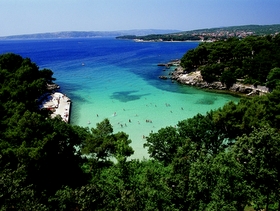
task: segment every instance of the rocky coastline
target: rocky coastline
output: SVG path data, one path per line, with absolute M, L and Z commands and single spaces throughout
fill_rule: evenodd
M 249 96 L 262 95 L 269 93 L 269 89 L 267 87 L 263 86 L 258 86 L 243 84 L 239 82 L 238 82 L 234 84 L 230 87 L 228 88 L 223 84 L 219 81 L 217 81 L 210 83 L 204 81 L 201 75 L 200 71 L 196 71 L 189 73 L 187 73 L 184 69 L 184 68 L 179 65 L 179 61 L 176 61 L 176 66 L 175 70 L 171 73 L 169 77 L 165 76 L 161 76 L 158 78 L 165 79 L 171 79 L 172 81 L 176 81 L 182 84 L 193 86 L 204 89 L 213 90 L 224 91 L 237 94 L 245 95 Z M 171 64 L 173 63 L 169 63 L 169 65 Z
M 46 87 L 46 89 L 49 91 L 53 91 L 59 89 L 60 89 L 59 85 L 55 84 L 56 83 L 48 84 L 47 82 Z

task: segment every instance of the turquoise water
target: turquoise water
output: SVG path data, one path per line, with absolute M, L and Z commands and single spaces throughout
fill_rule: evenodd
M 187 42 L 175 43 L 140 43 L 124 40 L 116 40 L 112 38 L 99 38 L 95 39 L 42 40 L 16 41 L 0 41 L 0 53 L 13 52 L 32 59 L 41 68 L 48 68 L 54 71 L 54 76 L 61 87 L 61 92 L 65 93 L 72 99 L 71 124 L 89 127 L 93 127 L 105 118 L 109 119 L 114 128 L 114 132 L 123 131 L 129 134 L 135 153 L 133 157 L 138 158 L 147 157 L 147 150 L 143 148 L 146 136 L 166 126 L 174 126 L 181 120 L 192 117 L 198 113 L 204 114 L 208 111 L 222 106 L 229 101 L 237 102 L 238 98 L 229 95 L 212 93 L 174 83 L 169 80 L 159 80 L 158 75 L 167 75 L 169 71 L 163 71 L 164 67 L 158 67 L 157 63 L 167 62 L 173 59 L 181 58 L 186 51 L 196 47 L 198 43 Z

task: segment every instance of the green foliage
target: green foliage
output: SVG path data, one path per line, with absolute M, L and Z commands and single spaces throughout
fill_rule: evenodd
M 115 148 L 116 148 L 115 158 L 120 162 L 125 162 L 127 158 L 127 157 L 131 156 L 134 152 L 134 151 L 131 146 L 128 145 L 131 144 L 131 140 L 129 138 L 128 140 L 128 135 L 123 132 L 118 132 L 115 136 L 117 140 Z
M 47 83 L 51 84 L 53 81 L 53 80 L 57 80 L 51 76 L 53 76 L 53 72 L 51 70 L 47 69 L 44 69 L 39 72 L 41 77 L 44 78 Z
M 189 148 L 187 148 L 188 152 L 192 159 L 197 159 L 199 153 L 204 153 L 212 155 L 216 155 L 226 147 L 225 139 L 226 137 L 225 132 L 219 126 L 215 121 L 213 117 L 215 112 L 211 111 L 204 116 L 199 114 L 190 119 L 184 120 L 178 123 L 178 130 L 181 137 L 184 137 L 184 140 L 189 140 Z
M 206 157 L 202 157 L 196 162 L 191 165 L 189 177 L 190 191 L 188 195 L 190 202 L 190 210 L 243 210 L 249 198 L 248 195 L 249 191 L 246 182 L 243 178 L 244 174 L 240 165 L 236 160 L 233 155 L 229 152 L 222 152 L 216 156 Z
M 126 163 L 126 166 L 121 165 L 113 166 L 103 172 L 100 180 L 99 181 L 104 189 L 106 197 L 105 200 L 106 208 L 110 210 L 176 210 L 172 202 L 172 187 L 168 183 L 171 176 L 172 169 L 169 167 L 165 167 L 159 162 L 150 160 L 148 161 L 140 161 L 134 160 Z
M 279 119 L 279 96 L 280 92 L 276 89 L 272 93 L 265 96 L 248 99 L 242 99 L 238 104 L 230 103 L 215 111 L 209 112 L 205 115 L 198 114 L 192 118 L 179 122 L 177 127 L 171 134 L 175 133 L 181 141 L 177 143 L 177 150 L 173 143 L 161 141 L 165 135 L 168 139 L 169 128 L 161 129 L 159 132 L 152 135 L 147 139 L 150 154 L 157 160 L 161 162 L 166 162 L 167 158 L 159 156 L 155 152 L 164 152 L 161 147 L 164 142 L 165 149 L 172 146 L 172 159 L 167 162 L 173 166 L 173 175 L 172 183 L 180 190 L 180 194 L 174 194 L 173 199 L 185 210 L 244 210 L 245 205 L 253 203 L 261 208 L 267 198 L 265 192 L 260 192 L 260 188 L 264 191 L 264 186 L 260 186 L 261 181 L 269 181 L 265 175 L 259 179 L 257 174 L 248 174 L 242 163 L 238 161 L 235 149 L 242 150 L 241 144 L 246 144 L 245 139 L 238 138 L 238 136 L 250 137 L 253 136 L 263 141 L 272 139 L 268 136 L 254 135 L 253 128 L 263 128 L 268 122 L 271 128 L 280 128 Z M 267 149 L 275 149 L 274 154 L 275 156 L 280 154 L 279 147 L 279 135 L 276 130 L 260 129 L 265 131 L 272 136 L 273 141 Z M 270 205 L 278 206 L 277 196 L 279 187 L 275 185 L 274 192 L 269 195 Z M 271 155 L 272 152 L 264 151 L 264 146 L 258 145 L 257 148 L 262 151 L 264 156 Z M 276 166 L 271 166 L 270 173 L 278 176 L 278 171 Z M 267 165 L 274 159 L 272 158 L 258 162 Z M 276 182 L 279 177 L 275 176 L 274 181 Z M 256 167 L 255 170 L 259 171 L 260 169 Z M 279 161 L 277 157 L 275 164 Z M 255 180 L 259 182 L 252 182 Z M 253 141 L 252 144 L 257 142 Z
M 35 210 L 44 211 L 48 210 L 46 206 L 40 201 L 36 192 L 31 185 L 26 184 L 26 179 L 27 175 L 24 166 L 18 166 L 17 170 L 12 170 L 9 164 L 7 164 L 4 169 L 1 165 L 0 180 L 0 210 Z M 41 192 L 40 195 L 45 196 Z
M 37 100 L 46 90 L 46 83 L 51 81 L 52 72 L 49 70 L 42 74 L 36 65 L 28 59 L 24 59 L 17 55 L 13 54 L 5 54 L 0 56 L 0 72 L 1 76 L 0 91 L 1 110 L 0 123 L 0 169 L 2 189 L 1 201 L 3 206 L 18 209 L 27 210 L 46 210 L 45 204 L 48 196 L 52 194 L 64 185 L 68 185 L 72 187 L 85 183 L 86 178 L 79 166 L 84 162 L 76 148 L 82 141 L 84 137 L 84 133 L 76 127 L 66 124 L 59 119 L 49 119 L 47 115 L 42 115 L 38 109 Z
M 267 77 L 267 79 L 266 86 L 270 88 L 271 89 L 273 89 L 280 85 L 280 68 L 273 68 L 269 73 Z
M 274 34 L 278 34 L 280 30 L 280 24 L 275 24 L 273 25 L 253 25 L 235 26 L 227 27 L 213 28 L 194 30 L 176 33 L 168 34 L 154 34 L 143 36 L 127 35 L 116 37 L 119 39 L 139 39 L 151 41 L 155 41 L 159 40 L 166 41 L 175 41 L 196 40 L 200 40 L 202 39 L 207 40 L 211 39 L 218 40 L 222 40 L 234 37 L 242 37 L 250 35 L 259 35 L 261 36 Z
M 163 129 L 159 129 L 158 133 L 149 134 L 151 135 L 147 138 L 147 142 L 144 145 L 144 147 L 148 147 L 148 151 L 150 155 L 150 157 L 154 158 L 162 162 L 166 165 L 170 164 L 174 156 L 177 152 L 177 148 L 182 145 L 182 142 L 178 132 L 177 131 L 174 127 L 169 126 Z
M 221 74 L 220 81 L 224 84 L 225 84 L 227 88 L 231 87 L 236 81 L 236 77 L 234 76 L 234 72 L 233 74 L 230 70 L 226 70 Z
M 177 34 L 165 34 L 167 35 L 161 34 L 153 34 L 144 36 L 126 35 L 117 37 L 119 39 L 139 39 L 147 41 L 152 41 L 150 40 L 157 41 L 184 41 L 188 40 L 199 41 L 200 39 L 200 37 L 199 36 L 195 36 L 188 34 L 178 36 Z
M 280 169 L 279 165 L 280 159 L 280 134 L 274 129 L 268 126 L 264 126 L 254 130 L 249 136 L 244 135 L 238 139 L 235 145 L 234 151 L 236 155 L 235 156 L 242 166 L 242 170 L 246 175 L 242 178 L 246 180 L 254 190 L 253 196 L 254 204 L 260 208 L 263 206 L 268 211 L 269 203 L 274 202 L 279 198 L 280 192 L 279 177 L 280 179 Z
M 279 39 L 280 35 L 279 34 L 273 37 L 269 36 L 261 37 L 250 36 L 240 40 L 236 38 L 232 38 L 225 40 L 218 41 L 210 43 L 201 43 L 197 48 L 187 52 L 181 59 L 181 65 L 189 72 L 194 70 L 197 68 L 201 69 L 201 73 L 204 80 L 208 82 L 219 81 L 219 80 L 227 85 L 227 87 L 231 86 L 238 79 L 242 79 L 252 84 L 257 84 L 264 85 L 269 74 L 273 68 L 280 67 L 279 59 L 280 51 Z M 273 83 L 273 78 L 277 79 L 277 73 L 273 71 L 269 77 L 271 81 L 267 84 L 275 88 L 275 80 Z
M 95 159 L 97 162 L 101 160 L 106 161 L 114 156 L 118 159 L 124 159 L 128 157 L 134 153 L 133 149 L 129 145 L 132 141 L 128 139 L 128 135 L 122 132 L 116 133 L 118 134 L 113 134 L 113 129 L 108 119 L 104 119 L 103 121 L 97 124 L 96 128 L 92 128 L 90 134 L 88 134 L 85 140 L 82 144 L 83 146 L 81 150 L 83 154 L 90 156 L 90 158 Z
M 115 149 L 114 144 L 114 139 L 112 135 L 113 129 L 108 119 L 104 119 L 101 123 L 97 123 L 97 128 L 92 128 L 91 131 L 91 135 L 88 135 L 84 143 L 83 144 L 82 153 L 94 157 L 98 160 L 101 159 L 105 159 L 105 160 L 113 154 Z
M 250 66 L 231 58 L 245 58 L 249 64 L 271 69 L 268 80 L 273 86 L 273 92 L 264 96 L 241 100 L 238 104 L 231 102 L 217 110 L 208 112 L 204 115 L 198 114 L 191 118 L 178 122 L 177 126 L 163 128 L 149 136 L 144 144 L 147 148 L 151 159 L 141 161 L 129 158 L 134 152 L 130 145 L 131 141 L 128 135 L 123 132 L 113 133 L 113 127 L 107 118 L 91 129 L 67 124 L 59 118 L 51 119 L 37 109 L 36 100 L 46 89 L 45 84 L 53 80 L 51 70 L 41 70 L 28 59 L 12 54 L 0 55 L 0 198 L 0 210 L 166 210 L 232 210 L 241 211 L 248 205 L 256 209 L 279 210 L 280 146 L 280 90 L 273 85 L 278 76 L 279 68 L 272 69 L 266 62 L 257 62 L 252 57 L 252 49 L 262 55 L 275 50 L 273 46 L 267 44 L 271 41 L 279 44 L 279 37 L 265 37 L 260 40 L 252 37 L 244 43 L 234 39 L 218 43 L 214 52 L 212 44 L 202 44 L 197 51 L 193 50 L 190 56 L 196 59 L 194 63 L 185 63 L 190 69 L 202 65 L 210 77 L 218 77 L 221 73 L 223 83 L 231 83 L 231 76 L 254 73 L 248 71 Z M 239 66 L 238 73 L 228 67 L 232 64 Z M 242 49 L 242 54 L 238 53 L 235 45 Z M 253 80 L 263 80 L 262 76 L 258 76 Z M 216 62 L 208 66 L 209 59 Z M 258 41 L 256 46 L 250 45 Z
M 103 201 L 105 197 L 104 194 L 101 189 L 97 185 L 93 184 L 87 184 L 87 185 L 79 187 L 75 189 L 68 187 L 69 186 L 64 187 L 56 192 L 55 195 L 48 199 L 50 205 L 53 209 L 62 211 L 67 210 L 71 210 L 78 209 L 82 211 L 89 210 L 103 210 L 100 208 L 104 207 L 104 204 L 102 204 L 102 199 Z

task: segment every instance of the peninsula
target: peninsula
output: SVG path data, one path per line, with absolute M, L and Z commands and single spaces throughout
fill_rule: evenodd
M 279 85 L 280 75 L 280 64 L 279 60 L 280 50 L 280 34 L 275 35 L 259 36 L 249 36 L 243 39 L 231 38 L 214 42 L 204 42 L 194 49 L 188 51 L 181 59 L 180 64 L 180 68 L 176 68 L 176 70 L 170 78 L 179 82 L 203 88 L 232 91 L 244 93 L 250 95 L 257 95 L 266 93 L 274 89 Z
M 153 34 L 142 36 L 132 35 L 128 35 L 118 36 L 117 39 L 132 39 L 136 41 L 152 41 L 156 42 L 163 41 L 209 41 L 213 41 L 222 40 L 235 37 L 239 38 L 243 38 L 254 35 L 256 36 L 273 35 L 277 35 L 280 31 L 280 24 L 275 24 L 273 25 L 250 25 L 238 26 L 224 27 L 214 28 L 202 29 L 187 31 L 183 31 L 174 33 L 158 34 Z

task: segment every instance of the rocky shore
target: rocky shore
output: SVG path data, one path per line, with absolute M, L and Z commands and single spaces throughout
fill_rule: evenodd
M 47 90 L 49 91 L 53 91 L 59 89 L 60 88 L 59 85 L 58 85 L 54 83 L 50 84 L 45 85 L 47 86 Z
M 186 73 L 183 68 L 180 66 L 175 69 L 175 70 L 171 75 L 170 79 L 178 81 L 180 83 L 197 87 L 205 89 L 222 90 L 231 92 L 239 94 L 244 94 L 248 96 L 261 95 L 263 95 L 269 92 L 268 88 L 264 86 L 260 86 L 248 85 L 240 83 L 239 82 L 234 84 L 229 88 L 228 89 L 225 85 L 218 81 L 210 83 L 204 81 L 201 75 L 200 71 L 190 72 L 192 73 Z

